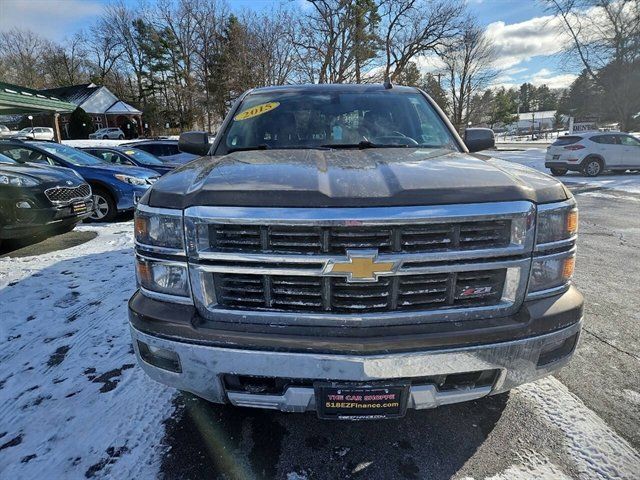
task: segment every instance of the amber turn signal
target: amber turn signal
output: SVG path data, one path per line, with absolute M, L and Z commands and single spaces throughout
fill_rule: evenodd
M 573 276 L 575 267 L 575 257 L 569 257 L 564 260 L 562 275 L 562 276 L 565 281 L 570 279 Z
M 578 211 L 579 210 L 575 209 L 568 212 L 566 219 L 566 223 L 567 231 L 571 236 L 577 233 L 578 227 Z

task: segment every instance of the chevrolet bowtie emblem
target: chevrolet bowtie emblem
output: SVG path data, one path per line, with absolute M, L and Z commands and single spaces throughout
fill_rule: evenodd
M 388 262 L 377 261 L 378 252 L 375 250 L 349 250 L 347 253 L 347 261 L 342 262 L 334 260 L 328 260 L 323 270 L 323 275 L 341 277 L 345 277 L 348 282 L 376 282 L 379 276 L 390 275 L 396 272 L 397 266 L 397 262 L 394 261 Z

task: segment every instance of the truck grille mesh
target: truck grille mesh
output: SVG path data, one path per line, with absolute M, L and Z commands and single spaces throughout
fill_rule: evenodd
M 73 200 L 79 200 L 85 198 L 91 194 L 91 190 L 88 184 L 83 184 L 77 187 L 60 187 L 48 189 L 44 193 L 51 202 L 60 203 L 69 202 Z
M 209 244 L 211 251 L 227 251 L 253 253 L 328 254 L 344 254 L 347 249 L 377 249 L 379 253 L 416 253 L 437 251 L 477 249 L 506 247 L 510 241 L 510 220 L 487 220 L 470 222 L 403 225 L 391 226 L 342 226 L 336 227 L 211 224 L 209 228 Z
M 332 313 L 361 313 L 387 311 L 428 310 L 447 308 L 461 308 L 496 305 L 500 301 L 507 269 L 407 275 L 380 278 L 376 283 L 348 283 L 343 279 L 332 277 L 321 277 L 215 273 L 213 277 L 218 307 L 231 309 Z

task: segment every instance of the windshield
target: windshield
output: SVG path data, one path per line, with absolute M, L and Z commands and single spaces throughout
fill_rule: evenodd
M 23 132 L 28 133 L 32 131 L 32 128 L 30 127 L 26 127 L 19 131 L 19 132 Z
M 14 165 L 18 163 L 18 162 L 3 154 L 0 154 L 0 164 L 10 164 Z
M 243 101 L 224 133 L 216 153 L 223 154 L 236 150 L 259 148 L 325 148 L 390 146 L 458 149 L 456 142 L 440 118 L 422 94 L 380 91 L 375 92 L 278 92 L 250 94 Z
M 156 166 L 165 164 L 160 159 L 153 155 L 147 152 L 137 149 L 132 148 L 124 151 L 125 154 L 139 162 L 145 165 L 152 165 Z
M 38 144 L 38 146 L 44 150 L 57 156 L 75 166 L 102 166 L 108 163 L 101 159 L 82 151 L 64 145 L 51 143 L 52 144 Z

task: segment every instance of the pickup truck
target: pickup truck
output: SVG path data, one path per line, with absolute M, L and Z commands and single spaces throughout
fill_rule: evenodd
M 387 85 L 326 85 L 269 87 L 247 91 L 236 102 L 211 145 L 205 132 L 185 132 L 180 138 L 180 149 L 203 156 L 160 178 L 138 202 L 135 219 L 137 290 L 129 302 L 130 330 L 139 364 L 155 380 L 213 402 L 294 412 L 314 411 L 323 419 L 369 419 L 401 417 L 409 409 L 423 409 L 499 394 L 552 373 L 567 363 L 575 350 L 582 325 L 583 298 L 573 285 L 578 219 L 575 199 L 561 182 L 539 171 L 472 153 L 494 146 L 491 130 L 468 130 L 463 142 L 439 107 L 421 90 Z

